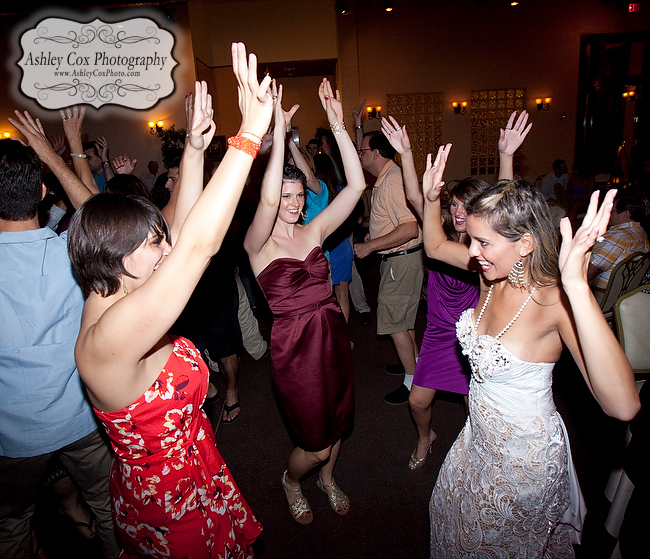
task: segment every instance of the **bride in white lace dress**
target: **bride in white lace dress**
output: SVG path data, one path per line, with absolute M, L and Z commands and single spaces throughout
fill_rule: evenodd
M 558 256 L 558 234 L 542 195 L 528 181 L 501 180 L 466 205 L 470 248 L 446 240 L 441 224 L 440 195 L 442 173 L 450 146 L 441 147 L 434 165 L 429 157 L 423 183 L 425 201 L 424 240 L 427 255 L 456 266 L 481 272 L 481 296 L 476 309 L 465 310 L 457 325 L 457 335 L 472 368 L 468 420 L 442 465 L 430 502 L 431 558 L 486 557 L 512 558 L 574 557 L 573 543 L 579 543 L 585 508 L 571 458 L 567 433 L 552 397 L 552 370 L 566 344 L 596 399 L 607 414 L 625 421 L 632 419 L 640 406 L 630 365 L 589 290 L 586 275 L 589 252 L 597 237 L 606 230 L 615 190 L 608 193 L 598 211 L 598 193 L 593 196 L 582 226 L 574 237 L 567 219 L 561 225 L 562 246 Z M 512 118 L 501 139 L 507 144 Z M 522 140 L 511 143 L 511 155 Z

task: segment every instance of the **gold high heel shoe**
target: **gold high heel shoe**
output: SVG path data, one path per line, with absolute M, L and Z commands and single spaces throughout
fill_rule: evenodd
M 299 524 L 306 525 L 312 522 L 313 516 L 311 508 L 308 502 L 302 493 L 301 488 L 293 489 L 287 486 L 286 481 L 286 476 L 287 470 L 284 471 L 281 481 L 284 491 L 287 496 L 291 493 L 295 494 L 295 499 L 289 503 L 290 512 L 292 516 Z
M 327 494 L 332 509 L 341 516 L 347 514 L 350 509 L 350 503 L 349 499 L 341 489 L 337 485 L 333 478 L 331 484 L 325 484 L 322 480 L 319 472 L 319 477 L 316 485 L 325 493 Z M 327 489 L 331 489 L 331 493 L 328 493 Z
M 417 446 L 411 455 L 408 464 L 409 470 L 414 471 L 423 467 L 426 461 L 429 454 L 433 451 L 431 450 L 433 442 L 437 439 L 437 434 L 431 430 L 429 437 L 429 443 L 424 455 L 422 458 L 416 458 L 415 455 L 417 450 Z

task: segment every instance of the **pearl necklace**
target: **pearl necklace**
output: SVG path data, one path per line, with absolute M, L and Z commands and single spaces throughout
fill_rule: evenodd
M 496 342 L 512 325 L 521 314 L 524 309 L 532 297 L 536 289 L 537 288 L 533 287 L 530 293 L 517 312 L 507 325 L 493 338 Z M 491 296 L 493 290 L 494 284 L 491 284 L 490 288 L 486 297 L 486 299 L 480 311 L 476 321 L 473 327 L 473 332 L 476 337 L 480 321 L 483 315 Z

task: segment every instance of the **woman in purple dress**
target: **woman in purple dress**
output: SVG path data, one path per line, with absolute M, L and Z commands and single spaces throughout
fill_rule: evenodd
M 417 445 L 407 464 L 412 471 L 424 466 L 428 454 L 437 435 L 431 428 L 433 399 L 438 390 L 462 394 L 467 405 L 470 373 L 467 359 L 462 355 L 456 333 L 456 323 L 464 310 L 475 307 L 479 294 L 479 284 L 475 277 L 475 271 L 466 271 L 432 259 L 429 264 L 427 291 L 427 323 L 422 342 L 409 397 L 409 405 L 418 434 Z M 423 219 L 424 201 L 416 171 L 409 139 L 405 127 L 400 127 L 393 117 L 389 120 L 382 118 L 382 130 L 397 152 L 401 155 L 406 195 L 421 220 Z M 448 239 L 469 246 L 469 238 L 466 232 L 466 217 L 465 203 L 490 185 L 485 180 L 471 177 L 459 182 L 451 191 L 449 201 L 449 214 L 443 224 Z M 530 129 L 530 125 L 526 126 L 527 117 L 525 110 L 515 124 L 513 114 L 499 142 L 499 150 L 501 157 L 500 179 L 512 176 L 511 155 L 521 143 Z M 441 147 L 433 166 L 434 170 L 451 145 Z
M 432 259 L 429 266 L 427 290 L 427 324 L 422 341 L 409 399 L 409 405 L 418 433 L 418 445 L 411 455 L 408 464 L 411 470 L 419 469 L 424 465 L 427 455 L 437 435 L 431 428 L 432 404 L 437 390 L 461 394 L 467 399 L 470 374 L 467 358 L 462 356 L 456 333 L 456 323 L 464 310 L 474 307 L 478 301 L 479 287 L 474 273 L 462 270 Z M 479 178 L 468 178 L 460 182 L 451 192 L 449 202 L 450 217 L 445 222 L 448 238 L 469 246 L 469 241 L 465 225 L 466 218 L 465 203 L 489 184 Z

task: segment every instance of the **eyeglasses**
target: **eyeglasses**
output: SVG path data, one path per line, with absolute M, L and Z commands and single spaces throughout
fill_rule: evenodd
M 364 148 L 362 149 L 358 149 L 357 151 L 360 156 L 364 151 L 372 151 L 372 149 L 370 148 Z

